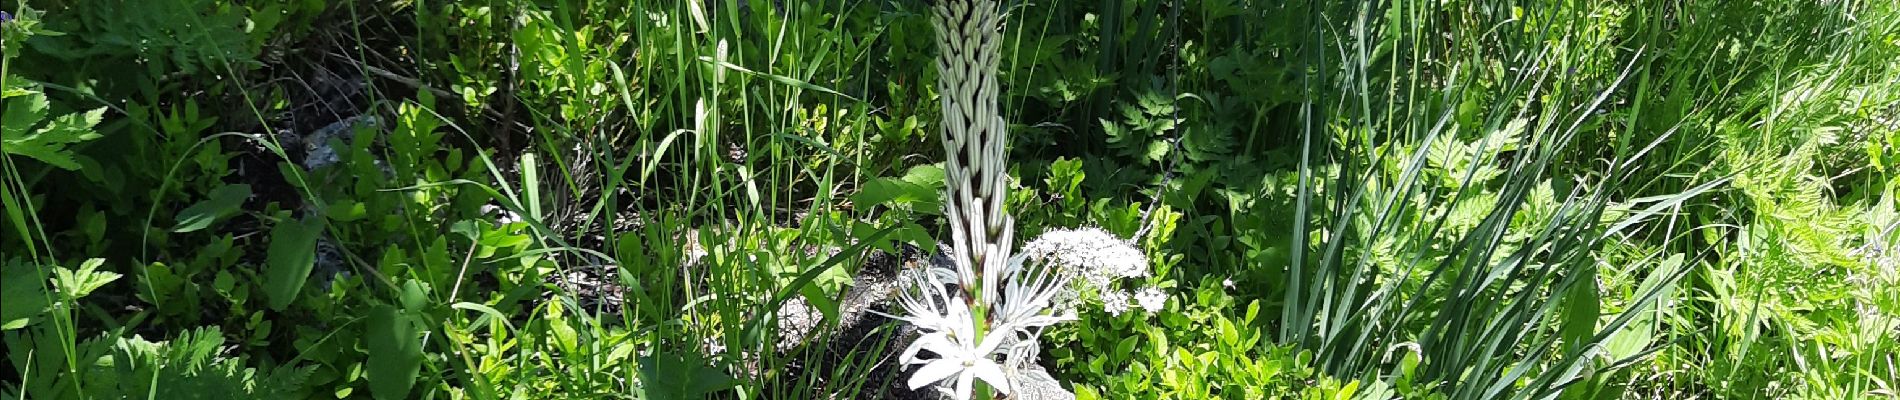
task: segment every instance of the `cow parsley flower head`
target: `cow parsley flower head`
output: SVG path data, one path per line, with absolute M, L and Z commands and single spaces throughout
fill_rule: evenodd
M 1088 227 L 1077 229 L 1058 229 L 1047 232 L 1026 244 L 1022 250 L 1023 255 L 1033 260 L 1075 270 L 1094 288 L 1108 288 L 1113 279 L 1146 277 L 1149 273 L 1146 256 L 1130 242 L 1099 228 Z

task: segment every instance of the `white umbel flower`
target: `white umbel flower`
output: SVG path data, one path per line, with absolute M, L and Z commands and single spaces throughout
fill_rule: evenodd
M 1113 316 L 1118 316 L 1130 308 L 1130 297 L 1127 293 L 1117 290 L 1109 290 L 1101 293 L 1101 298 L 1103 310 Z
M 1093 287 L 1100 289 L 1107 288 L 1113 279 L 1146 277 L 1149 273 L 1146 256 L 1130 242 L 1099 228 L 1088 227 L 1077 229 L 1058 229 L 1046 232 L 1023 246 L 1022 255 L 1033 260 L 1075 270 L 1082 277 Z
M 1165 306 L 1167 298 L 1166 294 L 1156 287 L 1148 287 L 1138 292 L 1134 295 L 1134 299 L 1139 306 L 1151 314 L 1163 310 Z

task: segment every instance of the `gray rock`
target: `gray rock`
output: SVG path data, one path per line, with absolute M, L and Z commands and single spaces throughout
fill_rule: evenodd
M 790 365 L 786 376 L 832 376 L 836 373 L 864 376 L 864 386 L 859 389 L 858 398 L 915 399 L 940 399 L 934 390 L 911 391 L 903 385 L 905 374 L 895 357 L 918 336 L 914 328 L 879 314 L 897 312 L 896 300 L 899 276 L 907 270 L 920 270 L 937 262 L 948 264 L 948 258 L 926 256 L 921 250 L 911 246 L 903 246 L 895 253 L 877 251 L 869 254 L 840 301 L 836 325 L 827 323 L 820 312 L 800 298 L 789 299 L 776 313 L 780 341 L 777 348 L 780 359 L 810 359 L 816 362 L 811 365 Z M 857 373 L 837 369 L 863 365 L 862 357 L 875 357 L 869 370 Z M 787 394 L 796 397 L 823 397 L 808 393 Z
M 371 128 L 380 128 L 380 119 L 373 115 L 359 115 L 338 121 L 312 132 L 298 141 L 303 145 L 305 151 L 303 164 L 309 171 L 334 164 L 340 160 L 337 149 L 331 148 L 330 139 L 336 139 L 347 145 L 354 139 L 355 128 L 359 125 Z

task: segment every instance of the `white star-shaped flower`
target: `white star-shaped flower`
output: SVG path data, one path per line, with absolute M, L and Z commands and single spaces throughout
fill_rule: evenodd
M 908 365 L 922 364 L 921 368 L 913 372 L 906 385 L 913 390 L 954 377 L 954 397 L 960 400 L 971 399 L 974 389 L 973 384 L 978 378 L 1005 395 L 1010 392 L 1009 381 L 1002 365 L 994 361 L 991 356 L 1007 336 L 1007 332 L 993 332 L 978 343 L 973 340 L 975 335 L 972 317 L 967 306 L 959 299 L 951 298 L 944 314 L 920 317 L 914 314 L 908 317 L 918 326 L 927 331 L 908 347 L 899 360 Z M 917 357 L 921 350 L 928 350 L 939 355 L 934 359 L 921 359 Z

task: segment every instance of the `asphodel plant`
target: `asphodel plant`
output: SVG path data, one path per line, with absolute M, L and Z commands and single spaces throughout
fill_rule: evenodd
M 914 390 L 942 382 L 948 387 L 939 387 L 959 399 L 1011 392 L 1014 366 L 1020 364 L 1022 356 L 1012 361 L 1008 354 L 1026 347 L 1033 350 L 1040 329 L 1074 317 L 1052 313 L 1054 298 L 1071 280 L 1072 275 L 1053 267 L 1026 267 L 1022 257 L 1011 257 L 1014 223 L 1004 204 L 1008 188 L 1006 165 L 1006 123 L 998 109 L 999 84 L 997 78 L 1003 14 L 997 3 L 991 0 L 938 0 L 934 7 L 933 23 L 939 35 L 938 84 L 943 117 L 942 132 L 946 158 L 945 214 L 951 230 L 953 272 L 939 269 L 913 275 L 899 299 L 905 315 L 895 317 L 915 325 L 921 334 L 903 353 L 899 360 L 907 366 L 918 365 L 906 383 Z
M 904 315 L 891 317 L 911 323 L 921 335 L 898 358 L 906 366 L 916 366 L 906 384 L 913 390 L 935 385 L 958 400 L 1009 393 L 1030 375 L 1020 373 L 1036 358 L 1039 334 L 1049 326 L 1076 318 L 1073 312 L 1083 290 L 1100 290 L 1105 310 L 1119 317 L 1130 297 L 1110 287 L 1114 279 L 1147 277 L 1146 258 L 1132 243 L 1095 228 L 1052 230 L 1027 243 L 1020 254 L 1012 254 L 1014 223 L 1005 205 L 1008 189 L 1006 157 L 1007 126 L 998 109 L 1000 86 L 997 80 L 1003 13 L 995 0 L 939 0 L 934 5 L 933 23 L 939 34 L 938 87 L 943 115 L 942 130 L 946 159 L 945 215 L 951 230 L 950 265 L 906 274 L 898 300 Z M 1165 304 L 1165 295 L 1151 287 L 1137 297 L 1142 307 L 1153 313 Z

